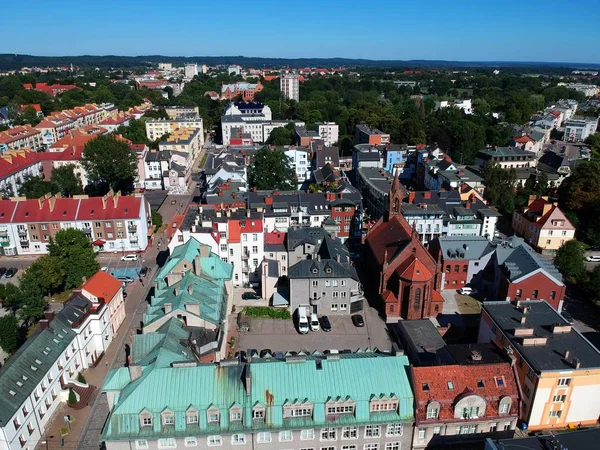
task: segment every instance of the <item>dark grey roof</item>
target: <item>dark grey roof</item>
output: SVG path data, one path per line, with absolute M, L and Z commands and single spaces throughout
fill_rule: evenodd
M 502 439 L 495 441 L 488 439 L 486 449 L 493 450 L 549 450 L 553 449 L 574 450 L 597 450 L 600 442 L 600 429 L 596 428 L 575 431 L 571 431 L 564 433 L 557 433 L 553 435 L 541 435 L 523 438 Z M 553 446 L 558 442 L 560 446 Z
M 480 150 L 476 153 L 478 158 L 487 159 L 493 159 L 505 157 L 511 157 L 515 156 L 524 157 L 527 159 L 535 159 L 535 154 L 517 147 L 498 147 L 496 148 L 491 148 Z
M 287 234 L 286 239 L 288 251 L 291 251 L 301 245 L 308 243 L 316 246 L 320 245 L 328 234 L 324 229 L 320 228 L 306 227 L 307 228 L 290 229 Z
M 476 344 L 452 344 L 446 345 L 446 351 L 454 361 L 455 364 L 464 365 L 493 364 L 497 363 L 510 362 L 510 358 L 500 349 L 494 343 L 478 343 Z
M 568 158 L 566 156 L 562 156 L 552 151 L 548 150 L 542 156 L 539 161 L 539 164 L 543 164 L 551 168 L 556 170 L 563 166 L 570 166 Z
M 339 167 L 339 147 L 327 147 L 316 151 L 316 167 L 320 168 L 324 166 L 329 163 L 335 167 Z
M 419 353 L 434 353 L 447 345 L 444 340 L 433 323 L 428 319 L 423 319 L 419 320 L 400 321 L 399 326 L 404 339 L 415 347 Z
M 320 184 L 326 182 L 331 182 L 335 181 L 335 173 L 332 166 L 328 163 L 322 167 L 313 171 L 313 176 L 316 183 Z
M 519 237 L 513 236 L 501 242 L 496 242 L 496 255 L 499 265 L 505 269 L 510 280 L 513 281 L 538 270 L 542 269 L 557 280 L 558 283 L 562 283 L 562 275 L 550 259 L 541 256 L 537 253 Z
M 378 151 L 374 151 L 372 152 L 357 152 L 357 157 L 359 162 L 366 161 L 379 161 L 380 159 L 380 155 Z
M 48 329 L 38 329 L 23 345 L 17 352 L 8 359 L 0 371 L 0 395 L 2 402 L 0 409 L 0 427 L 7 425 L 13 416 L 21 407 L 24 402 L 32 393 L 43 379 L 62 353 L 71 343 L 75 338 L 76 334 L 72 329 L 69 315 L 61 312 L 50 322 Z M 21 387 L 16 383 L 22 383 Z
M 444 260 L 452 259 L 471 260 L 478 260 L 488 254 L 493 252 L 495 248 L 488 239 L 482 236 L 471 236 L 467 237 L 457 236 L 446 236 L 444 237 L 439 237 L 438 240 Z
M 358 281 L 358 276 L 355 268 L 351 265 L 338 263 L 335 259 L 330 259 L 326 260 L 303 260 L 291 266 L 288 270 L 288 278 L 292 279 L 311 278 L 351 278 Z
M 547 371 L 569 371 L 576 370 L 572 364 L 574 357 L 581 363 L 579 370 L 595 368 L 600 368 L 600 352 L 574 328 L 569 325 L 545 300 L 522 301 L 519 308 L 515 304 L 504 302 L 496 302 L 484 303 L 483 308 L 497 325 L 509 339 L 515 350 L 519 352 L 533 369 L 538 372 Z M 546 342 L 533 345 L 524 345 L 523 337 L 515 337 L 515 330 L 533 329 L 532 337 L 541 338 L 546 338 Z M 553 333 L 552 328 L 556 323 L 569 328 L 567 332 Z M 570 350 L 570 355 L 567 361 L 564 356 L 566 350 Z M 525 316 L 525 324 L 520 323 Z M 526 313 L 523 307 L 530 308 Z

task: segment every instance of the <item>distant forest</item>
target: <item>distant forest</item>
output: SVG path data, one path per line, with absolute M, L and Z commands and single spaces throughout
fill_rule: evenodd
M 263 67 L 352 67 L 426 68 L 456 68 L 479 67 L 493 67 L 529 69 L 543 68 L 547 69 L 570 68 L 598 68 L 600 64 L 574 63 L 516 62 L 467 62 L 432 60 L 378 60 L 339 58 L 303 58 L 299 59 L 232 56 L 220 56 L 174 57 L 157 55 L 139 56 L 116 56 L 112 55 L 100 56 L 87 55 L 77 56 L 59 56 L 55 57 L 7 54 L 0 54 L 0 70 L 15 70 L 25 67 L 67 66 L 71 64 L 81 67 L 118 68 L 150 67 L 162 62 L 170 62 L 176 65 L 182 65 L 186 63 L 202 63 L 210 66 L 236 64 L 258 68 Z

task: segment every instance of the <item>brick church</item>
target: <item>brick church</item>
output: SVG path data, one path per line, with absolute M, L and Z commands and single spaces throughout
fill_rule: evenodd
M 387 321 L 395 321 L 401 318 L 410 320 L 430 317 L 442 312 L 443 298 L 440 293 L 442 275 L 441 262 L 435 260 L 420 242 L 418 233 L 401 214 L 404 193 L 396 173 L 389 195 L 388 211 L 368 232 L 365 244 L 365 269 L 368 273 L 380 306 L 380 311 Z

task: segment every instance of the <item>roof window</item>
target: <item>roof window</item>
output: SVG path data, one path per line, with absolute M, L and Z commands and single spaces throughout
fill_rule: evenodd
M 483 380 L 477 380 L 477 387 L 480 388 L 484 388 L 485 386 Z
M 497 387 L 503 387 L 505 386 L 504 379 L 503 377 L 496 377 L 495 379 Z
M 429 392 L 429 387 L 428 383 L 422 383 L 422 390 L 425 392 Z
M 448 390 L 453 390 L 454 388 L 453 382 L 452 381 L 448 381 L 447 384 Z

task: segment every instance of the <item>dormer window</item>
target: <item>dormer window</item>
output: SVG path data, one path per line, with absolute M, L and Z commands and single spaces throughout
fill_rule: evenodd
M 500 400 L 499 407 L 499 414 L 509 414 L 511 407 L 512 400 L 510 397 L 506 396 Z
M 173 412 L 167 409 L 161 413 L 162 419 L 162 424 L 163 426 L 167 426 L 174 425 L 174 416 Z
M 394 398 L 388 398 L 384 396 L 383 398 L 374 397 L 370 402 L 370 412 L 379 412 L 396 411 L 398 407 L 398 402 L 397 398 L 393 397 Z
M 437 419 L 439 414 L 440 408 L 440 404 L 436 401 L 431 401 L 427 406 L 427 419 Z
M 198 412 L 195 408 L 191 407 L 186 411 L 186 423 L 189 424 L 197 424 L 199 420 L 198 413 Z
M 142 428 L 147 427 L 152 427 L 153 425 L 153 421 L 151 413 L 146 410 L 141 413 L 140 414 L 140 425 Z
M 254 407 L 252 412 L 253 420 L 260 421 L 264 421 L 265 417 L 265 408 L 259 405 Z
M 307 401 L 303 403 L 293 403 L 295 404 L 288 403 L 284 404 L 283 409 L 283 418 L 304 417 L 312 417 L 313 411 L 313 404 Z
M 210 407 L 207 411 L 207 422 L 210 423 L 219 423 L 220 421 L 220 411 L 215 407 Z
M 239 406 L 235 406 L 230 409 L 230 422 L 241 422 L 242 420 L 242 410 Z
M 336 401 L 332 400 L 326 403 L 326 415 L 352 414 L 354 414 L 355 408 L 355 402 L 350 399 L 342 400 L 344 399 L 340 399 Z

